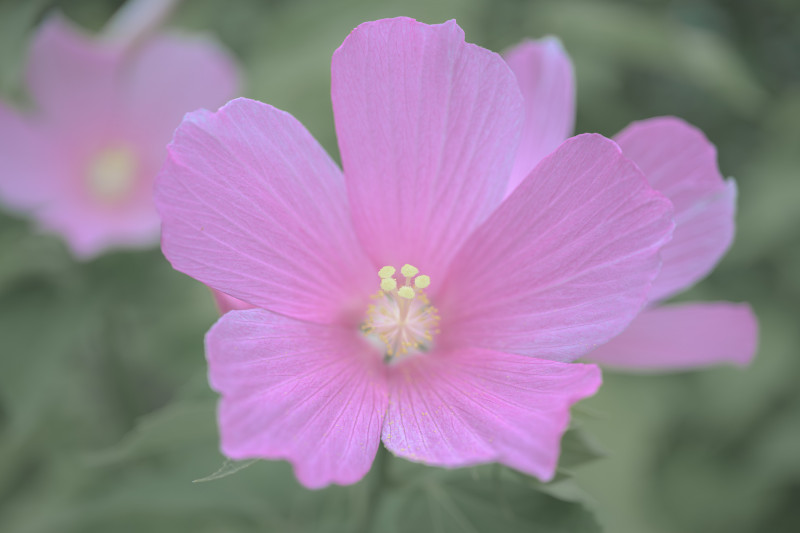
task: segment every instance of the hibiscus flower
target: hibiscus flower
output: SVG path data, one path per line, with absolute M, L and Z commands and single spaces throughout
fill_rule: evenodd
M 342 170 L 292 116 L 263 103 L 238 98 L 216 112 L 189 113 L 176 132 L 156 184 L 156 204 L 163 219 L 162 250 L 175 268 L 255 308 L 226 312 L 205 337 L 210 383 L 221 395 L 218 415 L 223 453 L 232 459 L 263 458 L 290 460 L 300 481 L 310 488 L 357 482 L 368 471 L 381 441 L 394 455 L 432 465 L 456 467 L 496 461 L 545 480 L 553 477 L 571 404 L 596 392 L 601 379 L 597 366 L 570 363 L 621 332 L 643 307 L 659 268 L 659 249 L 669 240 L 673 227 L 671 205 L 612 141 L 593 134 L 571 138 L 542 160 L 504 200 L 523 126 L 524 101 L 514 74 L 501 56 L 466 42 L 456 22 L 428 26 L 405 17 L 362 24 L 348 36 L 332 60 L 332 97 Z

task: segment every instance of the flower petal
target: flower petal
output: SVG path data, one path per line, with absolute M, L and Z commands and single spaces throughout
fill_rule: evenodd
M 504 57 L 517 78 L 525 103 L 525 123 L 508 186 L 507 195 L 511 193 L 533 169 L 541 159 L 548 155 L 573 133 L 575 118 L 575 84 L 573 67 L 569 57 L 558 39 L 554 37 L 547 37 L 536 41 L 528 40 L 505 52 Z
M 374 287 L 375 272 L 365 258 L 352 229 L 341 172 L 310 134 L 291 115 L 259 102 L 237 98 L 215 113 L 200 111 L 188 114 L 168 149 L 169 157 L 157 179 L 155 201 L 163 220 L 162 249 L 175 268 L 214 288 L 253 305 L 298 318 L 321 322 L 337 321 L 349 306 L 359 307 Z
M 389 378 L 390 403 L 382 437 L 387 448 L 397 455 L 416 461 L 438 466 L 457 467 L 497 461 L 547 481 L 553 477 L 558 459 L 560 439 L 568 425 L 570 405 L 595 393 L 601 382 L 599 369 L 592 365 L 567 364 L 479 349 L 465 349 L 450 352 L 430 353 L 402 361 L 390 369 Z
M 523 114 L 522 97 L 512 72 L 499 55 L 464 41 L 464 34 L 454 21 L 432 27 L 404 17 L 362 24 L 353 31 L 332 57 L 332 96 L 337 132 L 356 229 L 370 257 L 379 265 L 412 263 L 436 280 L 467 235 L 496 207 L 503 197 L 519 136 Z
M 442 315 L 442 342 L 485 348 L 561 361 L 573 360 L 622 331 L 642 307 L 659 267 L 658 251 L 669 238 L 673 227 L 670 202 L 648 186 L 642 174 L 621 152 L 613 142 L 593 133 L 572 138 L 543 160 L 482 227 L 471 236 L 453 262 L 441 293 L 432 295 Z
M 247 303 L 232 297 L 226 294 L 216 290 L 210 289 L 220 314 L 221 315 L 233 310 L 244 310 L 251 309 L 254 307 Z
M 662 249 L 663 266 L 650 294 L 651 301 L 664 299 L 687 288 L 708 274 L 729 247 L 733 239 L 736 192 L 734 180 L 724 181 L 717 167 L 715 148 L 698 129 L 675 117 L 659 117 L 631 124 L 615 137 L 625 155 L 631 159 L 642 169 L 651 185 L 670 199 L 674 205 L 676 227 L 672 241 Z
M 27 82 L 37 106 L 41 112 L 54 126 L 67 129 L 75 135 L 82 131 L 105 127 L 117 116 L 116 107 L 119 101 L 117 79 L 123 56 L 121 50 L 103 44 L 84 34 L 63 17 L 57 14 L 48 18 L 37 32 L 30 49 L 26 73 Z
M 24 212 L 48 200 L 54 188 L 51 182 L 58 163 L 48 156 L 49 143 L 34 119 L 23 116 L 0 101 L 0 177 L 0 200 L 4 208 Z
M 758 334 L 757 321 L 749 305 L 723 302 L 707 303 L 703 302 L 662 306 L 643 311 L 624 332 L 588 355 L 586 359 L 614 368 L 643 371 L 681 370 L 727 362 L 747 366 L 755 354 Z
M 159 155 L 159 164 L 163 163 L 164 149 L 185 113 L 199 108 L 216 109 L 235 96 L 238 84 L 236 66 L 231 58 L 213 39 L 175 35 L 162 35 L 149 40 L 131 59 L 130 65 L 126 65 L 126 88 L 128 119 L 135 135 L 143 144 L 152 146 L 153 151 Z
M 209 332 L 205 340 L 211 386 L 222 395 L 219 408 L 219 419 L 222 452 L 234 460 L 253 458 L 285 459 L 292 463 L 299 481 L 309 488 L 319 488 L 331 483 L 346 484 L 357 482 L 369 469 L 379 445 L 381 427 L 387 404 L 385 369 L 381 360 L 361 338 L 346 329 L 302 322 L 257 309 L 245 311 L 233 311 L 225 314 Z
M 69 199 L 59 202 L 51 202 L 39 209 L 34 215 L 42 229 L 63 235 L 74 255 L 81 259 L 89 259 L 109 249 L 120 248 L 149 248 L 155 246 L 159 238 L 159 220 L 151 203 L 140 201 L 133 202 L 128 205 L 112 206 L 118 209 L 110 209 L 105 206 L 97 207 L 84 202 Z

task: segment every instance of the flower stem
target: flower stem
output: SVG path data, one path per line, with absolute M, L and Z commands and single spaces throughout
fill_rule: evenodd
M 359 531 L 362 533 L 371 533 L 374 529 L 374 524 L 377 514 L 378 506 L 388 484 L 388 469 L 391 458 L 390 452 L 380 443 L 373 465 L 373 475 L 371 476 L 367 506 L 362 525 Z

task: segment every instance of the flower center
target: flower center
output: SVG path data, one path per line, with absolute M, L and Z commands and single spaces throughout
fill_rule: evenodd
M 396 269 L 390 265 L 379 269 L 380 289 L 373 297 L 374 302 L 368 307 L 366 319 L 361 330 L 368 336 L 374 336 L 385 345 L 385 353 L 388 358 L 402 354 L 428 350 L 432 344 L 434 334 L 438 333 L 439 315 L 437 309 L 433 307 L 423 291 L 430 285 L 430 278 L 426 275 L 419 275 L 419 269 L 406 263 L 400 270 L 405 282 L 400 286 L 395 278 Z
M 137 164 L 136 156 L 130 148 L 123 146 L 115 146 L 102 151 L 90 160 L 85 177 L 89 191 L 93 198 L 102 202 L 110 204 L 117 203 L 126 198 L 131 192 L 136 182 Z

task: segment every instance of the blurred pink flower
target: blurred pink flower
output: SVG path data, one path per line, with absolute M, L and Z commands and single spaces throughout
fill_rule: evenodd
M 156 203 L 163 219 L 162 249 L 175 268 L 256 308 L 224 314 L 205 338 L 211 385 L 221 393 L 219 416 L 222 451 L 232 459 L 267 458 L 290 460 L 300 481 L 308 487 L 354 483 L 368 471 L 381 440 L 393 454 L 431 465 L 454 467 L 496 461 L 546 480 L 553 476 L 571 404 L 594 393 L 601 382 L 597 366 L 569 363 L 623 330 L 643 306 L 659 266 L 658 251 L 672 234 L 672 206 L 612 142 L 598 135 L 582 135 L 564 142 L 503 200 L 522 126 L 523 100 L 513 73 L 499 55 L 466 42 L 455 21 L 432 26 L 401 18 L 362 24 L 349 35 L 332 59 L 332 100 L 344 173 L 293 116 L 258 102 L 237 98 L 216 112 L 190 112 L 177 130 L 156 185 Z
M 76 256 L 87 259 L 109 248 L 151 246 L 158 242 L 160 222 L 152 202 L 152 182 L 166 155 L 165 147 L 184 113 L 203 106 L 216 108 L 235 94 L 237 73 L 231 58 L 211 39 L 165 34 L 128 44 L 86 36 L 60 16 L 55 16 L 46 20 L 34 36 L 26 69 L 26 79 L 35 108 L 33 112 L 23 114 L 0 102 L 0 203 L 7 208 L 31 216 L 45 230 L 61 233 Z
M 631 124 L 615 137 L 624 154 L 638 165 L 652 186 L 668 197 L 674 205 L 676 226 L 673 238 L 661 251 L 663 266 L 649 294 L 649 305 L 624 332 L 588 355 L 586 359 L 611 367 L 634 370 L 674 370 L 727 362 L 748 364 L 756 352 L 758 325 L 749 305 L 724 302 L 660 305 L 662 301 L 690 287 L 709 273 L 725 253 L 733 240 L 736 191 L 734 179 L 724 180 L 717 167 L 715 148 L 699 130 L 677 118 L 659 117 Z M 575 96 L 573 68 L 568 56 L 556 38 L 547 38 L 537 41 L 526 41 L 506 53 L 505 58 L 517 77 L 525 99 L 525 124 L 507 194 L 511 193 L 536 165 L 572 134 L 574 124 Z

